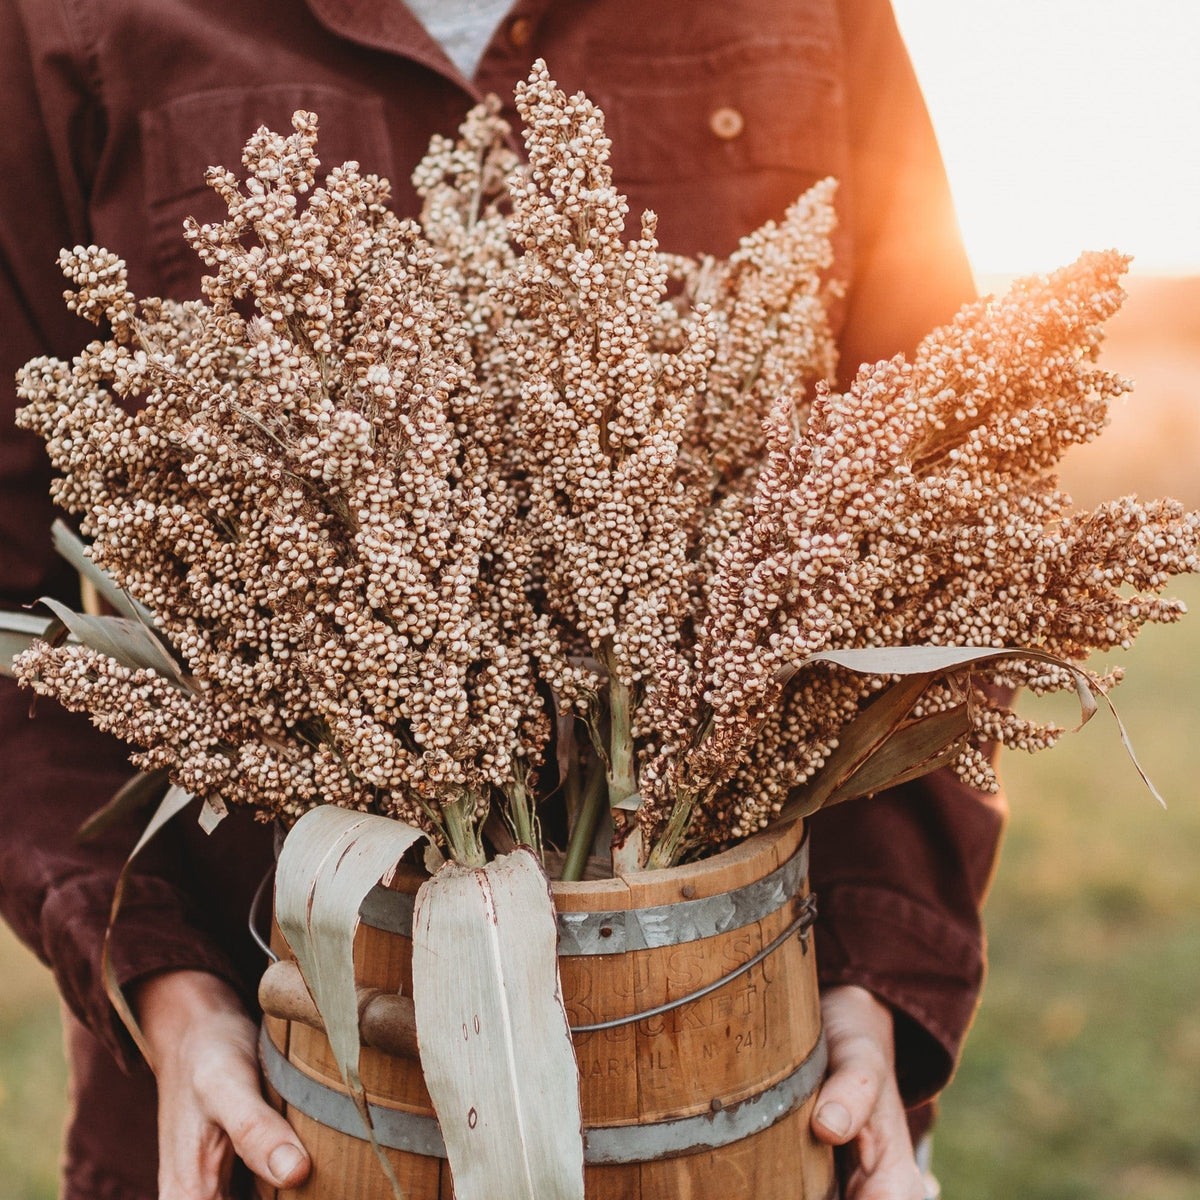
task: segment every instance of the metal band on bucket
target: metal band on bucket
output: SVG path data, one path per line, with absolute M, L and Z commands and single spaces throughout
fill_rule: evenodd
M 827 1051 L 823 1033 L 811 1052 L 793 1073 L 759 1093 L 725 1107 L 715 1100 L 712 1111 L 688 1117 L 635 1125 L 585 1127 L 585 1162 L 591 1164 L 627 1164 L 720 1148 L 765 1130 L 796 1110 L 817 1090 L 827 1065 Z M 365 1141 L 362 1119 L 349 1096 L 301 1071 L 280 1052 L 263 1029 L 259 1039 L 259 1052 L 265 1079 L 285 1102 L 321 1125 Z M 381 1146 L 428 1157 L 447 1157 L 437 1120 L 433 1116 L 372 1104 L 369 1108 L 376 1137 Z
M 642 908 L 597 912 L 557 912 L 560 956 L 617 954 L 676 945 L 731 932 L 760 921 L 782 907 L 796 895 L 808 873 L 809 858 L 807 837 L 795 854 L 771 874 L 734 890 L 709 897 Z M 378 930 L 411 937 L 415 896 L 379 886 L 371 889 L 359 909 L 362 923 Z

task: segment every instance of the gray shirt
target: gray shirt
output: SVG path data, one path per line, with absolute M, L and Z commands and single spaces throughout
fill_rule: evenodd
M 485 49 L 501 20 L 510 7 L 510 0 L 407 0 L 408 6 L 466 78 L 472 78 L 477 68 Z

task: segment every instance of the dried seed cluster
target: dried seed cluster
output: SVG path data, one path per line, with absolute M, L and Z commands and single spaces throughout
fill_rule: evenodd
M 288 138 L 260 131 L 246 147 L 244 189 L 225 171 L 212 171 L 209 180 L 230 205 L 228 221 L 188 230 L 193 246 L 214 273 L 205 280 L 205 304 L 134 303 L 115 257 L 91 247 L 62 256 L 74 308 L 112 323 L 112 339 L 90 345 L 72 365 L 35 361 L 23 373 L 24 423 L 42 433 L 62 477 L 55 486 L 59 503 L 81 515 L 97 563 L 155 612 L 195 683 L 187 694 L 164 689 L 84 648 L 36 651 L 24 668 L 41 686 L 86 705 L 105 726 L 138 747 L 142 766 L 169 765 L 189 790 L 292 817 L 318 801 L 368 808 L 428 824 L 428 812 L 468 796 L 477 811 L 540 758 L 549 728 L 537 693 L 537 653 L 554 658 L 548 626 L 522 601 L 526 554 L 507 543 L 515 501 L 499 467 L 503 451 L 490 402 L 479 386 L 454 290 L 418 227 L 388 212 L 386 185 L 346 164 L 300 204 L 314 184 L 316 118 L 300 113 Z M 134 419 L 118 403 L 141 406 Z
M 710 796 L 710 818 L 741 836 L 759 827 L 821 766 L 841 727 L 877 685 L 840 673 L 815 687 L 780 684 L 781 667 L 826 649 L 919 644 L 1032 647 L 1075 662 L 1094 651 L 1128 646 L 1143 622 L 1171 622 L 1184 611 L 1180 602 L 1155 596 L 1173 575 L 1196 570 L 1200 516 L 1171 501 L 1118 500 L 1091 513 L 1072 513 L 1052 471 L 1066 448 L 1100 433 L 1110 400 L 1127 390 L 1127 382 L 1095 366 L 1102 324 L 1121 304 L 1122 256 L 1092 253 L 1048 278 L 1026 280 L 1004 298 L 979 301 L 924 341 L 908 364 L 899 359 L 863 367 L 844 396 L 819 386 L 802 433 L 793 432 L 793 404 L 781 398 L 770 421 L 770 443 L 747 518 L 726 546 L 711 583 L 694 657 L 704 693 L 692 698 L 707 717 L 705 742 L 676 756 L 663 792 L 664 806 L 684 791 Z M 1058 732 L 997 709 L 978 685 L 972 698 L 975 744 L 960 758 L 960 774 L 977 786 L 994 789 L 996 783 L 980 747 L 987 739 L 1033 751 L 1051 743 Z M 1044 691 L 1071 687 L 1070 673 L 1035 661 L 1007 660 L 976 679 Z M 954 681 L 925 701 L 925 710 L 948 700 Z
M 22 422 L 47 440 L 59 503 L 80 517 L 98 563 L 154 613 L 187 672 L 182 686 L 82 647 L 34 647 L 19 664 L 26 682 L 86 712 L 194 793 L 288 818 L 323 801 L 404 817 L 444 834 L 461 858 L 494 801 L 523 837 L 533 829 L 528 806 L 589 769 L 603 772 L 613 804 L 636 795 L 646 846 L 671 830 L 662 861 L 757 830 L 823 766 L 846 724 L 887 680 L 816 666 L 784 685 L 789 665 L 828 648 L 931 644 L 1033 646 L 1070 660 L 1129 642 L 1143 622 L 1175 620 L 1183 607 L 1158 595 L 1172 575 L 1196 569 L 1200 518 L 1171 503 L 1128 500 L 1073 514 L 1052 473 L 1067 446 L 1096 436 L 1124 382 L 1095 366 L 1102 322 L 1118 308 L 1123 258 L 1103 253 L 974 305 L 927 338 L 913 358 L 865 366 L 845 395 L 829 390 L 836 360 L 828 320 L 833 183 L 820 184 L 723 262 L 680 260 L 658 250 L 653 213 L 626 239 L 627 204 L 613 185 L 602 115 L 583 95 L 564 96 L 539 63 L 517 93 L 528 163 L 518 166 L 494 100 L 470 113 L 456 143 L 437 138 L 413 178 L 425 205 L 419 224 L 390 213 L 387 183 L 345 163 L 317 185 L 316 117 L 298 112 L 289 137 L 260 130 L 245 147 L 244 180 L 214 168 L 208 180 L 228 204 L 228 219 L 187 233 L 211 272 L 199 302 L 135 301 L 117 257 L 93 246 L 63 253 L 71 307 L 112 331 L 70 363 L 36 359 L 21 374 Z M 1057 732 L 1020 719 L 984 695 L 986 682 L 1051 690 L 1071 685 L 1068 671 L 1010 659 L 928 693 L 922 712 L 972 694 L 973 736 L 958 765 L 972 784 L 994 785 L 980 747 L 989 740 L 1037 750 Z M 553 768 L 545 762 L 554 716 L 559 730 Z

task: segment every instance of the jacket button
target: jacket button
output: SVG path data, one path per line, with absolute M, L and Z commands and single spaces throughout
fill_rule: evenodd
M 509 24 L 507 34 L 510 45 L 518 49 L 524 48 L 531 40 L 533 29 L 532 21 L 525 17 L 516 17 Z
M 721 107 L 712 112 L 709 123 L 712 131 L 716 136 L 724 140 L 731 140 L 739 136 L 744 127 L 744 119 L 742 115 L 737 109 L 730 107 Z

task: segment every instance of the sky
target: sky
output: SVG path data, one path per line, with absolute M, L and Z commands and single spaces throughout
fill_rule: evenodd
M 1084 249 L 1116 248 L 1134 256 L 1133 270 L 1161 274 L 1200 274 L 1200 0 L 892 0 L 935 123 L 972 262 L 979 273 L 1046 271 L 1073 259 Z

